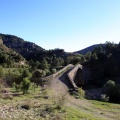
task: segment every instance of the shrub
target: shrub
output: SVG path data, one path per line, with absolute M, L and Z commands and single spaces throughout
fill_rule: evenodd
M 61 110 L 65 103 L 67 98 L 67 94 L 65 93 L 64 93 L 57 95 L 53 96 L 52 101 L 56 108 L 56 109 Z
M 109 97 L 109 101 L 113 102 L 117 102 L 120 101 L 120 91 L 118 87 L 115 83 L 114 81 L 110 80 L 105 84 L 105 92 L 107 97 Z
M 54 68 L 51 70 L 53 74 L 57 72 L 58 71 Z
M 27 78 L 23 78 L 23 80 L 21 84 L 21 88 L 23 92 L 23 94 L 26 94 L 28 92 L 30 85 L 30 80 Z
M 46 69 L 44 74 L 46 75 L 47 76 L 51 74 L 51 72 L 47 69 Z M 46 73 L 47 74 L 45 74 L 45 73 Z
M 79 89 L 75 91 L 74 89 L 69 89 L 69 93 L 75 97 L 77 99 L 81 99 L 86 97 L 85 92 L 82 88 L 83 87 L 79 88 Z
M 79 88 L 78 92 L 79 98 L 84 98 L 85 96 L 85 91 L 81 88 L 83 87 Z

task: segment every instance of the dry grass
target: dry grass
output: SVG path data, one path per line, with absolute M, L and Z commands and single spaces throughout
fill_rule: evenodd
M 0 120 L 8 120 L 6 119 L 13 120 L 17 120 L 17 119 L 21 120 L 25 119 L 28 120 L 32 119 L 37 120 L 81 120 L 119 120 L 120 118 L 119 112 L 120 108 L 120 106 L 119 104 L 115 104 L 97 101 L 93 101 L 89 100 L 89 101 L 84 99 L 80 100 L 81 99 L 75 99 L 74 97 L 68 96 L 69 95 L 65 93 L 59 94 L 56 91 L 56 94 L 53 92 L 49 90 L 44 91 L 46 92 L 40 93 L 40 88 L 36 88 L 36 93 L 31 93 L 24 96 L 24 95 L 17 96 L 12 99 L 0 99 Z M 35 98 L 35 94 L 37 96 L 44 96 L 44 93 L 48 95 L 49 97 L 48 99 L 44 99 L 44 97 L 41 97 Z M 2 115 L 4 114 L 5 116 Z

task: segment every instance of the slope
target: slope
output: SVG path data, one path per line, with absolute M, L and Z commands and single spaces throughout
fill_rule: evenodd
M 95 48 L 99 46 L 105 46 L 105 44 L 97 44 L 90 46 L 81 50 L 73 52 L 76 53 L 85 55 L 86 53 L 90 51 L 91 53 L 94 49 Z
M 61 49 L 47 50 L 46 50 L 39 46 L 34 43 L 27 41 L 26 41 L 23 39 L 13 35 L 4 34 L 0 34 L 0 35 L 2 39 L 4 44 L 8 47 L 12 49 L 20 54 L 28 60 L 32 60 L 31 59 L 35 61 L 40 61 L 45 57 L 47 58 L 48 57 L 50 58 L 55 55 L 56 57 L 60 57 L 64 58 L 69 54 L 63 51 L 65 50 Z
M 12 66 L 10 65 L 14 66 L 14 64 L 19 63 L 20 65 L 22 60 L 23 61 L 25 62 L 25 58 L 24 58 L 19 54 L 9 48 L 5 46 L 3 42 L 1 36 L 0 39 L 0 64 L 3 65 L 3 64 L 6 65 L 4 64 L 8 65 L 5 67 L 10 66 Z
M 13 35 L 0 34 L 0 35 L 2 39 L 4 44 L 8 47 L 19 53 L 27 59 L 30 59 L 32 55 L 33 59 L 35 57 L 37 57 L 37 53 L 41 53 L 45 51 L 43 48 L 31 42 L 24 41 L 23 39 Z

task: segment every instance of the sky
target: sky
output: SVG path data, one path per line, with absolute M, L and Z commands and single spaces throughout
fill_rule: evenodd
M 105 43 L 106 41 L 110 41 L 115 43 L 119 43 L 120 39 L 120 0 L 0 0 L 0 33 L 7 34 L 15 35 L 22 38 L 27 41 L 33 42 L 47 50 L 52 49 L 59 48 L 63 49 L 67 52 L 70 52 L 77 51 L 94 44 Z

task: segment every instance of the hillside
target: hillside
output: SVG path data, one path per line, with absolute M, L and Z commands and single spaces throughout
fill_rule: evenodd
M 29 59 L 30 56 L 34 57 L 32 58 L 36 57 L 37 53 L 40 52 L 38 53 L 45 51 L 43 48 L 31 42 L 24 41 L 23 39 L 13 35 L 0 34 L 0 35 L 2 39 L 4 44 L 8 47 L 19 53 L 26 58 Z
M 3 65 L 7 67 L 8 66 L 13 66 L 17 63 L 18 64 L 19 63 L 20 65 L 22 61 L 25 61 L 25 59 L 19 54 L 12 50 L 6 46 L 4 44 L 1 37 L 0 38 L 0 65 Z
M 19 120 L 17 119 L 24 120 L 26 119 L 31 120 L 35 120 L 39 119 L 46 120 L 50 119 L 51 120 L 114 120 L 112 119 L 120 120 L 119 112 L 120 106 L 119 104 L 108 103 L 109 101 L 112 102 L 111 98 L 115 98 L 113 102 L 119 102 L 120 91 L 120 86 L 117 84 L 113 84 L 116 80 L 115 77 L 117 77 L 120 82 L 120 67 L 119 63 L 120 59 L 120 44 L 108 43 L 105 48 L 101 46 L 97 47 L 91 52 L 84 55 L 76 54 L 72 54 L 66 53 L 61 49 L 56 49 L 47 51 L 38 46 L 37 45 L 35 49 L 35 44 L 27 42 L 22 39 L 15 36 L 7 35 L 1 35 L 0 44 L 0 65 L 3 65 L 0 69 L 4 71 L 4 79 L 1 75 L 0 80 L 1 86 L 0 89 L 0 120 Z M 29 63 L 29 67 L 19 67 L 14 68 L 11 66 L 23 60 L 25 60 L 21 55 L 23 55 L 29 60 L 32 59 Z M 103 88 L 103 84 L 110 79 L 115 81 L 111 81 L 113 85 L 112 92 L 109 90 L 110 94 L 104 91 L 107 87 Z M 86 82 L 79 83 L 82 81 L 89 78 L 88 77 L 92 78 L 87 85 Z M 75 64 L 82 63 L 84 67 L 79 67 Z M 94 101 L 96 100 L 102 100 L 107 102 Z M 33 62 L 33 60 L 40 60 L 43 59 L 42 61 L 37 61 Z M 10 48 L 6 47 L 4 43 L 6 43 Z M 104 99 L 102 99 L 101 95 L 105 95 Z M 75 84 L 78 85 L 76 90 L 75 88 Z M 69 67 L 64 67 L 66 63 Z M 72 65 L 68 63 L 74 63 L 75 66 Z M 11 49 L 17 50 L 15 52 Z M 17 52 L 22 53 L 20 54 L 16 53 Z M 89 99 L 95 99 L 93 100 L 87 100 Z M 98 88 L 98 86 L 102 88 Z M 4 41 L 1 40 L 4 39 Z
M 86 66 L 90 69 L 91 75 L 91 84 L 93 84 L 99 86 L 103 86 L 106 82 L 106 81 L 110 80 L 114 80 L 116 83 L 120 84 L 120 63 L 119 65 L 120 57 L 120 42 L 119 44 L 113 43 L 108 42 L 107 44 L 106 42 L 106 46 L 100 46 L 95 48 L 92 52 L 93 53 L 85 54 L 86 58 L 90 58 L 83 64 Z
M 81 50 L 73 52 L 76 53 L 85 55 L 86 53 L 90 51 L 91 53 L 94 49 L 95 48 L 101 45 L 104 46 L 106 44 L 97 44 L 90 46 Z
M 52 57 L 50 56 L 55 55 L 57 57 L 64 57 L 68 54 L 64 52 L 65 51 L 61 49 L 47 50 L 46 50 L 39 46 L 34 43 L 23 40 L 23 39 L 13 35 L 1 34 L 0 35 L 2 39 L 4 44 L 8 47 L 19 53 L 28 60 L 32 60 L 31 59 L 35 61 L 40 61 L 45 57 Z

